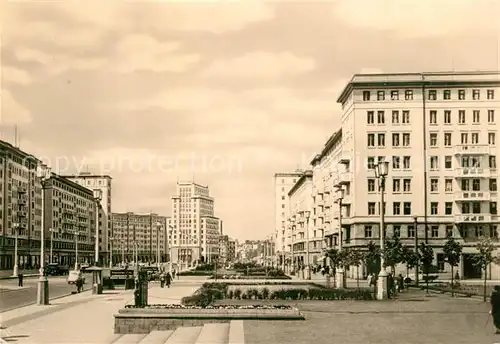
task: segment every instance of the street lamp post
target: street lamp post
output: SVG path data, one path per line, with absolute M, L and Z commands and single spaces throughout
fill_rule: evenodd
M 122 239 L 120 243 L 122 256 L 122 266 L 126 265 L 125 264 L 125 241 Z
M 169 270 L 167 271 L 171 272 L 172 270 L 172 246 L 171 244 L 172 240 L 169 241 L 169 238 L 173 238 L 173 228 L 170 224 L 169 226 L 169 229 L 171 233 L 167 233 L 168 252 L 168 263 L 169 261 L 168 268 Z
M 415 238 L 414 242 L 415 248 L 414 246 L 415 254 L 418 254 L 418 239 L 419 241 L 418 234 L 418 228 L 417 230 L 418 222 L 418 218 L 415 214 L 414 219 L 414 224 Z M 417 288 L 419 285 L 419 259 L 416 260 L 415 271 L 415 281 Z
M 51 172 L 49 167 L 44 164 L 37 165 L 37 176 L 40 180 L 41 184 L 41 219 L 40 242 L 40 261 L 39 278 L 37 288 L 37 305 L 49 305 L 49 285 L 48 280 L 45 274 L 45 233 L 44 229 L 45 225 L 44 221 L 45 203 L 45 183 L 51 176 Z
M 19 259 L 18 254 L 18 237 L 19 227 L 19 223 L 13 223 L 12 226 L 15 236 L 14 256 L 13 276 L 16 277 L 17 277 L 19 273 L 18 268 L 18 263 Z
M 295 228 L 296 230 L 295 221 L 296 217 L 294 214 L 292 217 L 291 224 L 292 222 L 291 229 L 291 271 L 294 275 L 295 273 L 295 266 L 294 247 L 294 238 Z
M 113 265 L 113 261 L 112 263 L 113 257 L 113 244 L 114 238 L 110 237 L 112 238 L 108 238 L 109 244 L 109 268 L 111 269 Z
M 160 235 L 159 237 L 161 226 L 162 226 L 160 222 L 157 222 L 156 225 L 157 229 L 156 236 L 156 261 L 158 269 L 160 268 Z
M 94 189 L 96 190 L 93 190 L 93 194 L 95 202 L 95 243 L 94 254 L 95 252 L 94 258 L 95 266 L 99 266 L 99 212 L 100 204 L 102 197 L 102 190 L 98 189 Z
M 385 242 L 385 207 L 384 202 L 385 181 L 388 174 L 389 162 L 384 161 L 380 161 L 374 166 L 376 179 L 378 179 L 380 192 L 380 205 L 379 209 L 380 215 L 380 224 L 379 228 L 380 246 L 380 272 L 378 277 L 377 286 L 377 300 L 383 300 L 388 298 L 388 288 L 387 281 L 388 275 L 385 266 L 385 262 L 383 254 Z
M 342 251 L 343 247 L 343 237 L 342 214 L 342 209 L 343 205 L 344 191 L 341 187 L 336 190 L 337 194 L 337 202 L 339 210 L 338 220 L 339 232 L 339 242 L 338 246 L 340 251 Z M 344 287 L 345 285 L 345 273 L 342 266 L 340 266 L 337 270 L 337 279 L 339 286 Z
M 53 261 L 53 234 L 54 230 L 53 228 L 49 228 L 50 236 L 50 252 L 49 263 L 52 263 Z
M 75 239 L 75 262 L 74 269 L 77 270 L 78 270 L 79 265 L 78 262 L 78 247 L 79 237 L 78 239 L 79 233 L 79 229 L 76 229 L 75 227 L 75 235 L 74 233 Z
M 306 268 L 305 266 L 306 279 L 310 280 L 311 278 L 310 259 L 310 250 L 309 245 L 310 247 L 309 230 L 309 224 L 310 212 L 311 211 L 307 210 L 303 213 L 305 213 L 306 223 Z

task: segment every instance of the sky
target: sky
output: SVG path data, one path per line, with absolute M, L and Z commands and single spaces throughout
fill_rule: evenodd
M 372 73 L 499 69 L 500 0 L 407 0 L 257 1 L 114 1 L 2 1 L 0 5 L 1 88 L 0 137 L 14 144 L 17 125 L 17 142 L 21 149 L 39 156 L 57 173 L 70 174 L 82 171 L 107 174 L 113 177 L 112 211 L 154 212 L 169 216 L 176 182 L 193 180 L 209 187 L 215 202 L 215 212 L 224 222 L 224 233 L 240 239 L 262 239 L 274 232 L 274 174 L 305 167 L 339 125 L 340 107 L 336 102 L 337 97 L 354 73 Z

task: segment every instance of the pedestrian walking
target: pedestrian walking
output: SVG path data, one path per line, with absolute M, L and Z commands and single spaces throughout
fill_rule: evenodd
M 491 309 L 489 312 L 493 319 L 493 322 L 495 326 L 496 330 L 495 334 L 500 334 L 500 286 L 495 286 L 490 299 Z
M 17 278 L 18 276 L 18 285 L 19 287 L 23 287 L 23 276 L 22 272 L 19 272 Z
M 388 285 L 388 298 L 392 298 L 393 297 L 395 293 L 393 292 L 395 291 L 394 284 L 394 279 L 392 274 L 391 272 L 388 276 L 388 281 L 387 279 Z
M 398 276 L 398 291 L 401 292 L 404 290 L 404 279 L 402 274 L 400 273 Z
M 163 288 L 164 288 L 165 283 L 166 279 L 166 276 L 164 271 L 162 271 L 160 275 L 160 287 Z
M 172 277 L 169 272 L 167 272 L 165 278 L 166 284 L 169 289 L 172 281 Z

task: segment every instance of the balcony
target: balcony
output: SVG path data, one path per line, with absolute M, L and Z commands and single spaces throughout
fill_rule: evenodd
M 323 206 L 324 204 L 324 200 L 322 198 L 318 198 L 315 200 L 315 204 L 318 206 Z
M 459 215 L 455 215 L 455 222 L 458 223 L 487 223 L 498 220 L 498 216 L 489 214 L 457 214 Z M 496 220 L 493 219 L 495 218 Z
M 454 197 L 455 201 L 489 201 L 491 198 L 491 193 L 488 191 L 458 191 L 454 193 Z
M 489 168 L 469 167 L 463 167 L 461 168 L 456 168 L 455 171 L 455 177 L 460 178 L 466 178 L 470 177 L 479 178 L 489 178 L 491 175 L 491 171 Z
M 454 148 L 454 154 L 457 155 L 485 155 L 489 154 L 490 149 L 489 145 L 483 145 L 473 144 L 467 145 L 455 145 Z
M 352 172 L 343 172 L 339 174 L 339 176 L 337 182 L 338 185 L 344 185 L 348 184 L 352 182 L 353 176 Z

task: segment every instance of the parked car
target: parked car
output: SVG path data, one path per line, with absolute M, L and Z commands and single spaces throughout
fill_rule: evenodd
M 438 275 L 433 273 L 429 273 L 428 278 L 429 278 L 429 282 L 432 282 L 438 278 Z M 415 281 L 415 274 L 413 273 L 411 273 L 407 275 L 406 274 L 405 279 L 409 278 L 410 279 L 410 283 L 414 281 Z M 419 281 L 421 282 L 425 282 L 426 280 L 426 275 L 421 273 L 419 273 Z
M 67 275 L 69 271 L 69 268 L 65 266 L 60 265 L 56 263 L 50 263 L 45 266 L 45 274 L 48 276 L 60 276 Z
M 84 272 L 85 272 L 86 269 L 90 267 L 90 265 L 86 263 L 82 263 L 80 266 L 80 270 Z
M 76 283 L 79 279 L 84 281 L 82 282 L 85 283 L 85 277 L 82 271 L 80 270 L 73 270 L 69 272 L 67 279 L 68 284 L 76 284 Z

